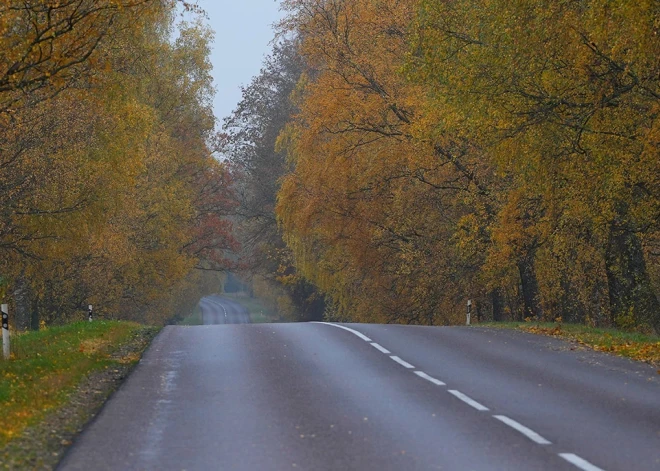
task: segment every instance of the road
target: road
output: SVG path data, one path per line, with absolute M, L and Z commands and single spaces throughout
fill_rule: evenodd
M 556 339 L 511 331 L 464 328 L 308 323 L 168 327 L 158 336 L 134 372 L 64 457 L 60 470 L 412 470 L 660 470 L 660 376 L 653 367 L 581 349 Z
M 202 311 L 203 325 L 230 324 L 243 324 L 250 323 L 250 318 L 248 312 L 241 304 L 221 296 L 211 295 L 201 299 L 199 305 Z

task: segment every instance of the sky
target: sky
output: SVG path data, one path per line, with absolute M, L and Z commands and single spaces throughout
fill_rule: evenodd
M 223 118 L 231 114 L 241 98 L 241 86 L 247 86 L 253 77 L 259 73 L 264 58 L 270 51 L 270 42 L 274 36 L 272 25 L 282 17 L 279 7 L 279 0 L 197 0 L 198 5 L 206 11 L 208 18 L 206 22 L 216 32 L 211 57 L 216 95 L 214 101 L 214 112 L 220 127 Z

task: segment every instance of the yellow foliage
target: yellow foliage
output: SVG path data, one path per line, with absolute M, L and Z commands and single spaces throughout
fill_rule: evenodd
M 202 264 L 233 242 L 218 215 L 227 184 L 226 171 L 212 156 L 207 142 L 215 122 L 208 104 L 212 91 L 208 59 L 210 32 L 200 23 L 180 25 L 178 39 L 173 44 L 168 36 L 176 9 L 174 2 L 88 0 L 48 7 L 40 1 L 16 9 L 13 1 L 0 4 L 0 184 L 5 190 L 0 197 L 5 212 L 0 225 L 0 272 L 9 288 L 26 284 L 30 301 L 48 323 L 76 318 L 91 303 L 97 316 L 161 322 L 173 315 L 184 290 L 191 286 L 193 268 Z M 36 42 L 32 29 L 46 38 Z
M 283 3 L 290 13 L 282 25 L 300 35 L 302 54 L 310 67 L 292 97 L 300 111 L 280 136 L 278 145 L 288 151 L 292 172 L 283 179 L 277 210 L 288 245 L 293 249 L 298 270 L 330 297 L 334 317 L 366 321 L 430 323 L 447 321 L 470 297 L 486 315 L 504 315 L 613 324 L 632 308 L 629 323 L 660 329 L 657 295 L 660 279 L 657 254 L 660 213 L 659 105 L 660 85 L 659 10 L 654 2 L 590 0 L 584 8 L 582 2 L 536 2 L 499 0 L 439 2 L 429 0 L 389 1 L 346 0 L 325 2 L 290 0 Z

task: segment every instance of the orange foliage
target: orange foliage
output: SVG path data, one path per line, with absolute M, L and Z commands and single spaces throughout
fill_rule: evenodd
M 284 3 L 290 13 L 281 26 L 298 34 L 308 69 L 293 97 L 300 111 L 280 137 L 280 146 L 289 152 L 291 173 L 284 178 L 277 211 L 298 269 L 330 297 L 336 318 L 371 321 L 441 323 L 457 318 L 467 297 L 476 300 L 478 316 L 550 319 L 560 316 L 572 321 L 660 329 L 658 242 L 660 215 L 657 98 L 660 94 L 660 47 L 657 5 L 628 1 L 613 6 L 605 0 L 592 0 L 587 9 L 576 3 L 488 0 L 473 2 L 330 0 L 290 0 Z

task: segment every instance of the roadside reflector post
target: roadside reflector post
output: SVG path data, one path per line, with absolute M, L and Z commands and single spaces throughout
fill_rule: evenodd
M 468 327 L 471 323 L 471 313 L 472 301 L 468 299 L 467 304 L 467 309 L 466 324 Z
M 2 328 L 3 350 L 3 356 L 6 361 L 10 358 L 10 343 L 9 328 L 8 319 L 9 321 L 8 312 L 8 304 L 1 304 L 2 318 Z
M 88 307 L 88 318 L 89 322 L 92 322 L 92 319 L 93 305 L 89 304 Z

